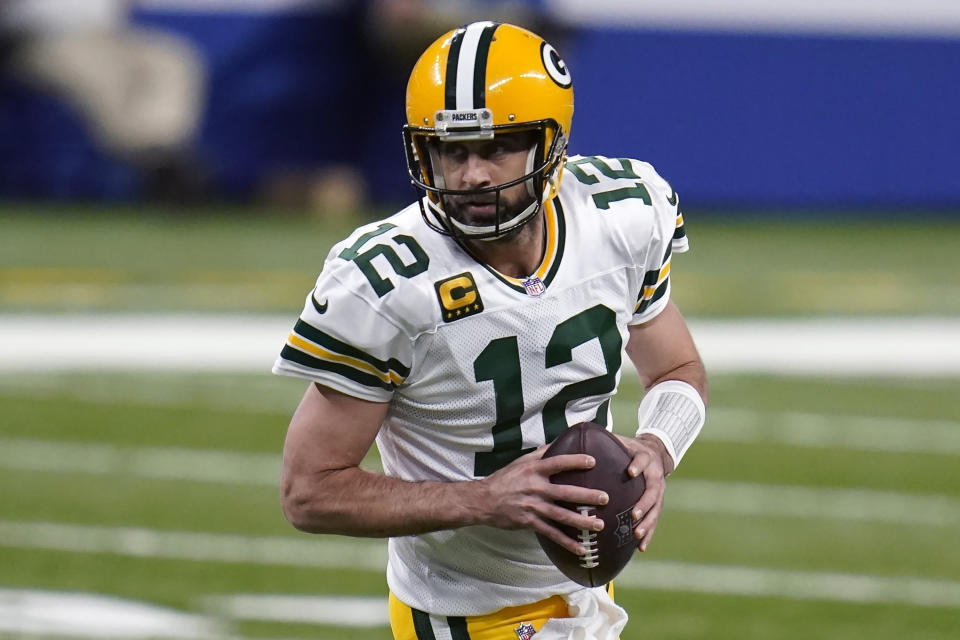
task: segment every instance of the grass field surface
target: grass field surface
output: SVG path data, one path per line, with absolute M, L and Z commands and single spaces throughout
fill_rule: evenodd
M 249 210 L 202 216 L 164 216 L 155 211 L 131 211 L 106 215 L 83 210 L 32 211 L 10 207 L 0 211 L 0 308 L 7 310 L 217 310 L 298 312 L 332 244 L 345 236 L 360 220 L 319 221 L 300 218 L 253 215 Z M 695 316 L 781 316 L 831 314 L 958 314 L 957 275 L 960 223 L 940 220 L 918 225 L 919 212 L 909 219 L 874 222 L 864 220 L 819 218 L 808 222 L 765 221 L 709 222 L 690 212 L 685 216 L 692 250 L 674 259 L 675 298 L 685 313 Z
M 28 592 L 77 593 L 148 603 L 213 624 L 222 636 L 251 638 L 388 639 L 381 612 L 386 591 L 383 541 L 297 534 L 281 517 L 276 484 L 285 426 L 304 386 L 298 381 L 248 373 L 140 372 L 0 372 L 0 637 L 28 637 L 25 609 L 11 606 Z M 955 638 L 960 627 L 960 407 L 957 378 L 713 375 L 709 424 L 668 485 L 665 514 L 648 553 L 637 556 L 617 584 L 617 598 L 632 615 L 623 639 Z M 131 212 L 128 216 L 8 211 L 0 216 L 0 307 L 4 312 L 271 311 L 297 313 L 329 246 L 352 226 L 223 214 L 190 220 Z M 960 306 L 958 278 L 960 226 L 856 223 L 793 225 L 779 222 L 699 223 L 691 215 L 692 252 L 676 260 L 675 289 L 678 302 L 688 315 L 707 318 L 888 315 L 956 316 Z M 627 375 L 613 407 L 619 432 L 631 432 L 641 388 Z M 182 620 L 169 628 L 168 637 L 203 637 Z M 70 637 L 81 627 L 46 632 L 47 636 Z M 276 601 L 267 596 L 312 598 Z

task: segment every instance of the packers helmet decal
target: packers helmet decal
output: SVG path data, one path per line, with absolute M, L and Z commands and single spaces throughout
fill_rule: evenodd
M 413 67 L 407 87 L 406 104 L 407 123 L 403 130 L 409 178 L 424 197 L 420 198 L 421 212 L 426 223 L 436 231 L 462 239 L 490 239 L 513 233 L 538 215 L 544 202 L 556 197 L 565 159 L 573 112 L 573 90 L 571 73 L 554 47 L 535 34 L 517 26 L 487 21 L 472 23 L 449 32 L 430 45 Z M 488 140 L 517 132 L 527 132 L 530 142 L 526 173 L 507 183 L 469 190 L 447 189 L 437 158 L 439 145 L 444 142 Z M 496 200 L 496 222 L 487 226 L 469 226 L 448 213 L 447 198 L 479 195 Z M 510 210 L 500 204 L 502 191 L 523 183 L 529 200 Z
M 479 22 L 455 31 L 451 40 L 445 71 L 444 109 L 449 110 L 463 110 L 480 109 L 485 106 L 485 76 L 489 50 L 498 24 L 491 22 Z
M 553 81 L 562 88 L 568 88 L 572 86 L 572 78 L 568 68 L 554 48 L 548 43 L 544 41 L 541 45 L 541 56 L 545 70 Z

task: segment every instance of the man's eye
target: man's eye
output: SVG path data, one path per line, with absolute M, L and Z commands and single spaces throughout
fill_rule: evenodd
M 462 161 L 466 156 L 466 150 L 461 146 L 451 146 L 442 147 L 441 152 L 442 156 L 453 161 Z
M 489 146 L 486 150 L 487 156 L 496 156 L 506 154 L 514 150 L 509 143 L 501 141 L 496 141 Z

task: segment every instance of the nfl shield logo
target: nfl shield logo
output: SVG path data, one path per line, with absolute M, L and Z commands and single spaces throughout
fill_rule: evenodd
M 523 281 L 523 286 L 527 294 L 534 297 L 538 297 L 545 292 L 545 284 L 537 277 L 533 276 Z
M 515 629 L 515 632 L 519 640 L 531 640 L 536 632 L 533 626 L 527 623 L 521 623 L 520 626 Z
M 621 513 L 617 514 L 618 524 L 617 528 L 615 532 L 618 538 L 618 548 L 634 542 L 633 533 L 634 521 L 633 523 L 631 508 Z

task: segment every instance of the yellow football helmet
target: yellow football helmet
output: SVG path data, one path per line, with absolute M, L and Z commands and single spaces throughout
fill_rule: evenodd
M 406 103 L 407 124 L 403 130 L 409 175 L 413 184 L 428 197 L 419 199 L 424 221 L 436 231 L 459 238 L 486 239 L 501 237 L 519 229 L 538 214 L 543 203 L 556 196 L 565 159 L 573 113 L 574 97 L 570 72 L 554 48 L 534 33 L 514 25 L 491 22 L 476 22 L 448 32 L 429 46 L 414 66 L 407 86 Z M 440 142 L 488 140 L 499 134 L 520 131 L 536 131 L 536 143 L 530 151 L 525 176 L 507 183 L 466 191 L 445 188 L 442 172 L 433 170 L 438 166 L 437 147 Z M 445 197 L 495 193 L 497 205 L 496 223 L 488 226 L 471 226 L 455 219 L 445 211 Z M 501 211 L 500 191 L 524 182 L 532 203 L 520 212 Z

